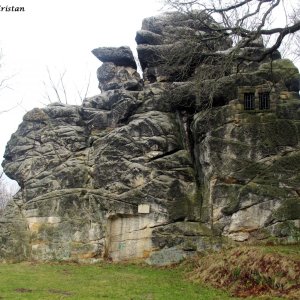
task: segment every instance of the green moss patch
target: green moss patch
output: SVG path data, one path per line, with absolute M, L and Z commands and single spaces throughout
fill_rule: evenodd
M 254 179 L 255 183 L 265 185 L 269 185 L 272 187 L 279 187 L 280 182 L 285 184 L 287 188 L 282 188 L 278 189 L 279 195 L 283 192 L 289 189 L 298 189 L 300 180 L 300 152 L 296 152 L 291 155 L 288 155 L 280 157 L 269 167 L 265 169 L 262 173 L 260 173 L 258 177 Z
M 295 220 L 300 219 L 300 197 L 296 197 L 294 198 L 290 198 L 285 200 L 281 206 L 274 214 L 278 220 Z
M 270 62 L 266 63 L 260 65 L 258 73 L 262 74 L 264 73 L 269 74 L 270 78 L 277 82 L 282 81 L 286 83 L 293 79 L 299 79 L 300 77 L 299 72 L 297 68 L 293 63 L 293 62 L 287 59 L 279 59 L 281 60 L 276 60 L 271 63 Z

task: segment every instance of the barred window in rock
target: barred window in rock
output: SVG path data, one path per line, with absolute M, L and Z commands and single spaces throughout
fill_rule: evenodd
M 244 96 L 244 109 L 247 110 L 254 110 L 255 108 L 255 97 L 254 93 L 245 93 Z
M 261 110 L 265 110 L 270 109 L 270 93 L 266 92 L 262 92 L 264 93 L 259 93 L 259 109 Z

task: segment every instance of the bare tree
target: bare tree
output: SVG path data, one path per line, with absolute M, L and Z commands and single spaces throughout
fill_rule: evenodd
M 287 4 L 289 0 L 164 0 L 166 6 L 178 12 L 188 20 L 190 25 L 194 30 L 188 30 L 183 26 L 176 31 L 177 38 L 172 39 L 176 41 L 172 47 L 166 47 L 166 51 L 161 54 L 162 62 L 180 71 L 175 81 L 192 80 L 192 92 L 196 95 L 198 106 L 197 110 L 203 110 L 212 106 L 213 102 L 221 104 L 224 100 L 221 94 L 224 89 L 224 84 L 231 84 L 234 74 L 237 79 L 239 75 L 250 70 L 256 70 L 261 62 L 270 62 L 281 57 L 278 48 L 288 43 L 287 49 L 293 49 L 294 54 L 300 53 L 296 46 L 291 47 L 300 41 L 300 21 L 298 17 L 299 7 L 293 7 Z M 282 25 L 273 21 L 280 12 Z M 178 94 L 177 87 L 174 95 Z
M 16 75 L 11 75 L 3 74 L 3 66 L 0 62 L 0 93 L 6 90 L 13 90 L 9 84 L 10 80 Z M 0 116 L 1 114 L 9 112 L 18 107 L 21 106 L 22 102 L 22 100 L 21 100 L 14 105 L 7 108 L 1 108 L 0 112 Z M 1 49 L 0 50 L 0 61 L 4 60 L 3 59 L 3 53 Z
M 292 34 L 297 33 L 300 29 L 300 21 L 297 15 L 297 8 L 291 8 L 289 12 L 285 9 L 285 0 L 230 0 L 226 1 L 222 0 L 166 0 L 165 3 L 174 9 L 190 16 L 191 18 L 196 19 L 209 34 L 203 36 L 199 36 L 201 42 L 215 41 L 227 37 L 231 38 L 234 43 L 229 52 L 235 54 L 236 58 L 253 61 L 261 61 L 280 47 L 286 37 Z M 268 46 L 260 53 L 256 55 L 249 55 L 239 50 L 248 46 L 260 37 L 270 40 Z M 278 13 L 280 5 L 283 5 L 283 24 L 279 26 L 273 22 L 274 14 Z M 219 54 L 210 52 L 204 53 L 210 56 Z M 212 18 L 216 21 L 211 23 Z M 206 17 L 203 17 L 204 13 Z
M 10 182 L 6 179 L 5 178 L 3 170 L 0 174 L 0 212 L 4 209 L 7 204 L 13 197 L 19 189 L 19 187 L 14 182 Z
M 71 91 L 67 88 L 69 82 L 65 79 L 66 77 L 67 71 L 65 70 L 57 75 L 53 75 L 47 66 L 47 72 L 48 80 L 43 82 L 45 92 L 44 97 L 50 103 L 54 102 L 58 102 L 64 104 L 69 104 L 74 103 L 78 104 L 78 99 L 81 104 L 86 97 L 89 91 L 90 85 L 90 81 L 91 77 L 89 73 L 86 83 L 83 88 L 79 89 L 76 85 L 72 87 L 76 89 L 76 95 L 75 97 Z

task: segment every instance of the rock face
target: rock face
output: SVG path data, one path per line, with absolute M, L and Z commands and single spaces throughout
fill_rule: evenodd
M 111 47 L 100 47 L 93 50 L 92 49 L 92 53 L 101 61 L 104 62 L 113 62 L 115 65 L 120 66 L 131 67 L 135 69 L 137 68 L 137 66 L 130 48 L 126 46 L 121 47 L 117 48 Z
M 278 59 L 272 63 L 272 70 L 268 62 L 261 63 L 257 68 L 247 67 L 247 72 L 221 77 L 213 106 L 209 112 L 199 109 L 199 100 L 189 74 L 177 77 L 180 71 L 159 58 L 161 51 L 179 46 L 174 34 L 181 31 L 191 34 L 209 34 L 198 24 L 179 14 L 167 14 L 143 20 L 142 30 L 137 32 L 138 54 L 143 71 L 144 83 L 140 79 L 132 53 L 128 47 L 94 49 L 93 53 L 103 62 L 97 73 L 102 94 L 86 99 L 80 107 L 55 103 L 43 108 L 36 108 L 26 114 L 20 126 L 7 145 L 3 167 L 8 176 L 18 181 L 22 189 L 9 204 L 0 219 L 0 260 L 36 259 L 41 260 L 79 260 L 110 259 L 115 261 L 144 258 L 150 263 L 161 265 L 176 262 L 200 250 L 222 247 L 225 237 L 239 242 L 275 239 L 286 242 L 299 240 L 300 214 L 300 123 L 299 73 L 290 61 Z M 214 46 L 221 51 L 231 46 L 230 41 L 226 40 Z M 250 110 L 243 105 L 246 98 L 254 101 Z M 192 72 L 204 70 L 200 60 Z M 263 48 L 260 42 L 257 49 Z

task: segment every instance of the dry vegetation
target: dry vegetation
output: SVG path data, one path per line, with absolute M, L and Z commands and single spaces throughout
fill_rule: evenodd
M 273 299 L 273 297 L 281 297 L 289 299 L 300 299 L 300 244 L 293 246 L 255 247 L 245 247 L 237 248 L 203 256 L 197 259 L 196 267 L 189 275 L 193 281 L 205 283 L 215 287 L 223 289 L 229 292 L 234 296 L 241 297 L 267 295 Z

